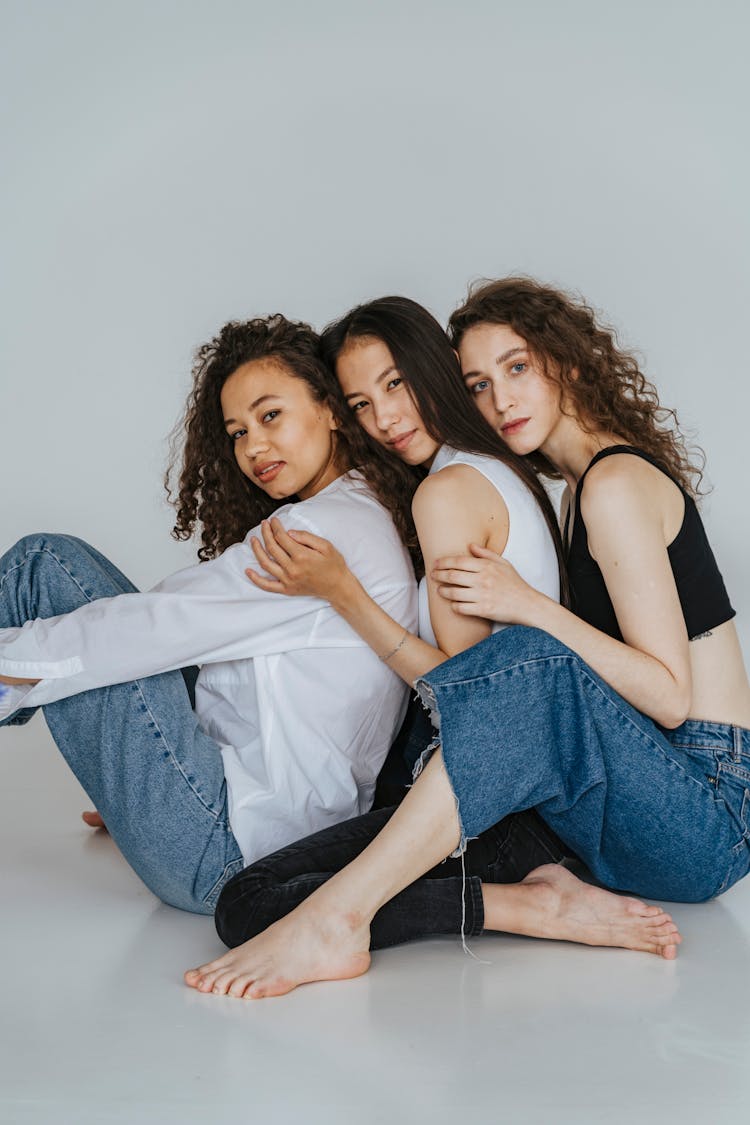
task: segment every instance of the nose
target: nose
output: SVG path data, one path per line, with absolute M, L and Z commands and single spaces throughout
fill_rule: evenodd
M 248 432 L 242 440 L 243 444 L 242 452 L 245 458 L 252 462 L 261 454 L 267 452 L 268 448 L 268 441 L 262 431 L 258 431 L 253 433 Z
M 493 403 L 498 414 L 506 414 L 515 404 L 515 400 L 511 387 L 507 385 L 498 378 L 493 381 Z
M 384 433 L 387 433 L 391 426 L 400 421 L 400 412 L 396 403 L 391 399 L 386 399 L 379 403 L 373 401 L 373 412 L 375 423 L 378 429 Z

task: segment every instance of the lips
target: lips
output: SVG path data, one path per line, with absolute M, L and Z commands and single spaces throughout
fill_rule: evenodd
M 505 437 L 511 436 L 519 432 L 526 424 L 529 420 L 529 418 L 522 418 L 507 423 L 502 426 L 500 432 Z
M 274 479 L 284 467 L 286 463 L 282 461 L 275 461 L 273 462 L 265 463 L 254 467 L 253 474 L 258 481 L 262 484 L 268 483 Z
M 398 452 L 405 450 L 416 433 L 416 429 L 389 440 L 387 444 L 392 448 Z

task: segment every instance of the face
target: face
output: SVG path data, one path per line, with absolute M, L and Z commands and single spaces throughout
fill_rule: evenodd
M 335 421 L 328 405 L 314 401 L 307 382 L 294 376 L 278 361 L 264 359 L 249 362 L 239 367 L 225 382 L 220 397 L 226 430 L 233 444 L 235 457 L 242 473 L 272 498 L 281 500 L 293 495 L 306 499 L 318 493 L 341 474 L 335 456 Z
M 418 465 L 431 463 L 440 444 L 427 433 L 407 386 L 395 365 L 391 352 L 381 340 L 373 337 L 366 337 L 349 343 L 336 361 L 336 373 L 348 403 L 358 421 L 371 437 L 407 464 Z
M 543 447 L 553 435 L 562 417 L 559 398 L 559 387 L 539 370 L 530 354 L 525 341 L 508 326 L 487 323 L 472 327 L 464 334 L 459 347 L 459 356 L 466 385 L 483 415 L 514 452 L 520 455 L 527 454 Z

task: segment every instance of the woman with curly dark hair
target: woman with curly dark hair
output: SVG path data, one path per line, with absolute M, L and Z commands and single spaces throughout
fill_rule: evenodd
M 416 623 L 416 589 L 408 549 L 413 543 L 408 504 L 416 482 L 410 470 L 365 443 L 320 355 L 319 339 L 309 326 L 274 317 L 229 325 L 199 351 L 185 419 L 186 440 L 177 493 L 177 538 L 202 528 L 201 564 L 179 572 L 143 595 L 95 549 L 69 536 L 35 535 L 24 538 L 0 560 L 0 722 L 22 724 L 42 705 L 50 732 L 129 863 L 158 898 L 181 909 L 210 914 L 223 883 L 245 864 L 300 836 L 370 808 L 377 774 L 406 707 L 406 688 L 327 604 L 316 598 L 280 599 L 256 589 L 249 598 L 243 570 L 254 558 L 244 536 L 268 514 L 336 540 L 372 596 L 409 629 Z M 195 689 L 195 713 L 180 668 L 193 663 L 202 665 Z
M 750 690 L 732 618 L 734 614 L 697 511 L 691 481 L 699 474 L 686 450 L 673 414 L 660 410 L 654 389 L 585 303 L 528 279 L 511 278 L 478 286 L 449 322 L 466 384 L 484 415 L 514 452 L 567 482 L 565 534 L 573 612 L 533 588 L 498 554 L 477 543 L 468 554 L 440 559 L 431 570 L 446 605 L 460 618 L 494 620 L 511 625 L 418 679 L 417 688 L 439 727 L 440 745 L 385 828 L 357 858 L 267 931 L 200 971 L 202 989 L 240 996 L 277 995 L 304 981 L 355 976 L 368 969 L 371 926 L 381 908 L 442 859 L 506 815 L 532 807 L 601 885 L 587 885 L 559 866 L 541 866 L 515 886 L 491 885 L 469 874 L 460 931 L 471 936 L 488 929 L 602 945 L 619 945 L 674 957 L 680 938 L 668 914 L 604 888 L 685 902 L 705 901 L 734 885 L 750 868 Z

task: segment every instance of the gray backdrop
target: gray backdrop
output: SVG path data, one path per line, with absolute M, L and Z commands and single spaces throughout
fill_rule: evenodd
M 2 4 L 3 245 L 0 458 L 3 548 L 28 530 L 70 530 L 99 544 L 142 586 L 191 560 L 192 549 L 169 540 L 170 516 L 159 485 L 168 434 L 187 390 L 192 349 L 228 319 L 279 310 L 320 325 L 357 301 L 388 292 L 408 293 L 444 319 L 474 278 L 519 270 L 581 291 L 617 325 L 626 344 L 638 346 L 666 401 L 700 434 L 715 490 L 703 508 L 735 606 L 748 617 L 750 586 L 744 579 L 749 542 L 745 477 L 748 273 L 747 6 L 742 0 L 710 3 L 585 0 L 570 2 L 317 2 L 9 0 Z

